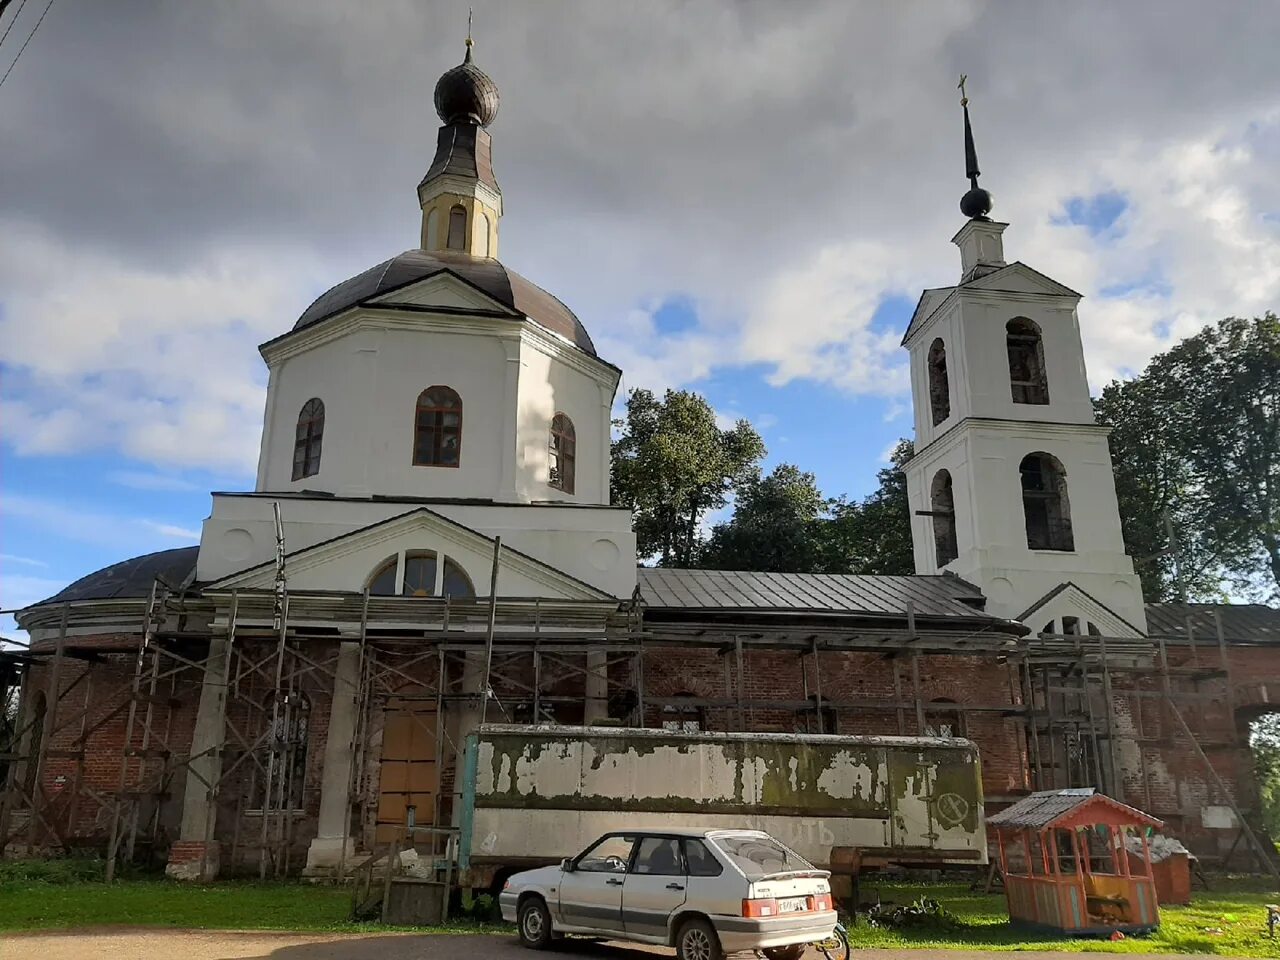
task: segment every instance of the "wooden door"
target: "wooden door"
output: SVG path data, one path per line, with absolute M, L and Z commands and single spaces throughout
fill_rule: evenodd
M 435 698 L 426 699 L 425 691 L 393 697 L 386 707 L 380 770 L 380 789 L 375 838 L 378 843 L 388 842 L 399 836 L 403 841 L 408 807 L 415 807 L 415 822 L 420 825 L 431 825 L 434 819 L 437 784 Z

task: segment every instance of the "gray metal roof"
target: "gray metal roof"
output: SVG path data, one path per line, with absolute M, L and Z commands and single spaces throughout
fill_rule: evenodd
M 978 608 L 984 597 L 976 586 L 954 576 L 910 576 L 786 573 L 652 568 L 638 569 L 640 592 L 649 609 L 747 610 L 782 612 L 808 612 L 905 616 L 907 602 L 912 602 L 916 616 L 931 617 L 992 619 Z
M 410 249 L 333 287 L 311 304 L 295 324 L 294 331 L 308 327 L 342 311 L 440 273 L 453 274 L 506 307 L 565 337 L 591 356 L 596 356 L 595 348 L 585 328 L 572 312 L 554 296 L 507 268 L 496 259 L 476 257 L 458 251 L 438 251 L 429 253 L 420 249 Z M 383 306 L 395 306 L 392 301 L 384 301 Z
M 194 573 L 199 546 L 190 546 L 151 553 L 112 564 L 77 580 L 52 597 L 40 602 L 44 604 L 118 598 L 147 597 L 156 577 L 161 576 L 174 587 L 185 584 Z
M 1133 817 L 1135 821 L 1160 826 L 1161 821 L 1110 797 L 1098 793 L 1091 787 L 1085 787 L 1034 792 L 1005 809 L 987 818 L 988 825 L 1007 829 L 1043 829 L 1080 807 L 1093 802 L 1101 802 L 1114 809 L 1119 809 Z
M 1246 642 L 1280 643 L 1280 610 L 1260 604 L 1207 604 L 1154 603 L 1146 605 L 1149 635 L 1183 638 L 1187 635 L 1187 615 L 1191 616 L 1191 630 L 1195 640 L 1210 643 L 1216 642 L 1217 630 L 1214 613 L 1221 618 L 1224 637 L 1227 641 Z

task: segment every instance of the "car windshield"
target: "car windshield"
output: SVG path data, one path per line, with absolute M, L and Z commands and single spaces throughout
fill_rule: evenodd
M 750 879 L 758 878 L 782 872 L 797 871 L 807 871 L 815 869 L 809 862 L 771 837 L 758 835 L 729 835 L 712 837 L 711 841 L 730 858 L 731 862 Z

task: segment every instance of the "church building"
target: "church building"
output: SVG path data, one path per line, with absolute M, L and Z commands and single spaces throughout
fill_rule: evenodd
M 475 63 L 469 38 L 464 59 L 437 82 L 438 148 L 416 190 L 422 225 L 415 245 L 332 287 L 259 349 L 269 374 L 256 488 L 215 494 L 197 546 L 134 557 L 93 573 L 17 615 L 32 644 L 0 653 L 0 681 L 22 689 L 14 742 L 0 745 L 0 854 L 85 849 L 158 865 L 184 879 L 229 874 L 339 876 L 408 823 L 450 825 L 462 742 L 480 722 L 616 725 L 686 730 L 964 736 L 978 744 L 987 809 L 995 811 L 1036 789 L 1092 785 L 1151 813 L 1205 857 L 1248 862 L 1238 836 L 1258 801 L 1245 734 L 1248 722 L 1280 701 L 1280 613 L 1261 606 L 1147 604 L 1123 544 L 1106 430 L 1093 419 L 1074 290 L 1006 254 L 990 195 L 981 186 L 966 100 L 963 120 L 970 187 L 962 202 L 958 280 L 923 293 L 902 342 L 910 357 L 917 451 L 906 466 L 916 566 L 914 577 L 639 568 L 629 508 L 610 505 L 610 419 L 621 377 L 569 306 L 499 261 L 503 207 L 489 132 L 498 115 L 498 87 Z

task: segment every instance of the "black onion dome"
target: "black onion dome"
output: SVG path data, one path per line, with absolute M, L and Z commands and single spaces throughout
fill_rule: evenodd
M 444 73 L 437 82 L 434 93 L 434 104 L 440 118 L 445 124 L 468 123 L 488 127 L 497 116 L 500 99 L 497 87 L 493 80 L 472 62 L 471 49 L 469 45 L 464 62 Z
M 963 214 L 971 219 L 985 219 L 993 208 L 993 198 L 990 192 L 982 188 L 974 186 L 961 198 L 960 207 Z

